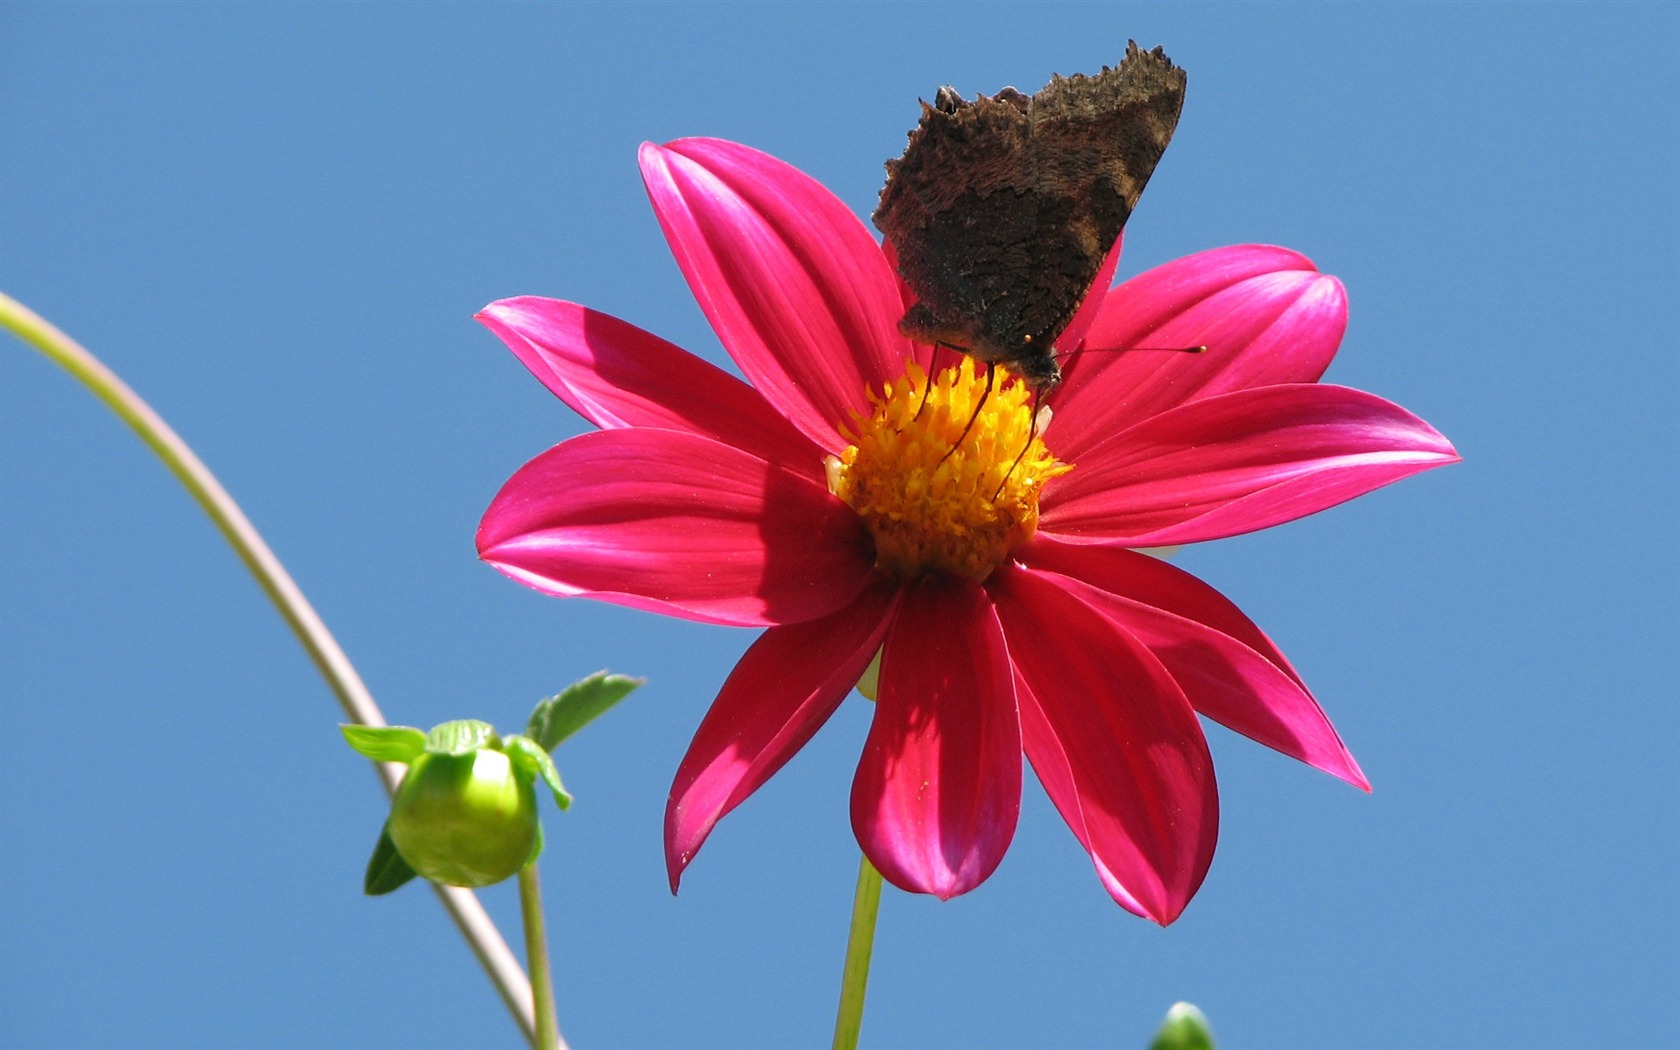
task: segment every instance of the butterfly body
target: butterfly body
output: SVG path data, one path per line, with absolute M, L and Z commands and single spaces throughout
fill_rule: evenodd
M 987 364 L 1004 364 L 1035 389 L 1048 390 L 1061 379 L 1054 346 L 1089 290 L 1176 128 L 1187 77 L 1158 48 L 1145 52 L 1132 42 L 1121 65 L 1092 76 L 1057 77 L 1031 97 L 1011 88 L 969 102 L 946 86 L 924 110 L 903 156 L 887 163 L 888 179 L 873 218 L 896 254 L 899 273 L 917 299 L 898 325 L 906 336 L 929 345 L 953 347 Z

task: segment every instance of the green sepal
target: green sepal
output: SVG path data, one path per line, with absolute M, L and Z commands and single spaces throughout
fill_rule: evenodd
M 390 836 L 387 821 L 368 863 L 364 878 L 364 893 L 370 896 L 388 894 L 416 877 L 417 873 L 400 854 Z
M 360 754 L 375 761 L 408 762 L 426 750 L 427 735 L 417 728 L 404 726 L 374 727 L 345 724 L 339 727 L 347 743 Z
M 545 843 L 545 839 L 542 826 L 539 821 L 536 827 L 536 833 L 534 845 L 525 865 L 527 867 L 536 862 L 543 850 Z
M 1216 1050 L 1207 1017 L 1196 1007 L 1187 1002 L 1178 1002 L 1171 1007 L 1150 1046 L 1150 1050 Z
M 525 734 L 545 751 L 551 751 L 562 742 L 615 705 L 637 687 L 645 683 L 645 679 L 611 674 L 603 670 L 572 684 L 559 694 L 539 702 L 531 713 Z
M 491 725 L 478 720 L 467 719 L 441 723 L 426 734 L 424 750 L 428 753 L 459 756 L 469 754 L 487 746 L 494 746 L 496 735 Z
M 535 741 L 521 735 L 516 735 L 504 739 L 503 749 L 513 764 L 524 774 L 533 778 L 540 777 L 550 787 L 557 805 L 561 810 L 568 810 L 573 798 L 562 785 L 558 772 L 548 752 Z

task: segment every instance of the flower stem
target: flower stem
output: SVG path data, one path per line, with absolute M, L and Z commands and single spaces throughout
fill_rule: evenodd
M 835 1050 L 853 1050 L 857 1047 L 867 986 L 883 878 L 865 856 L 861 860 L 854 898 L 851 926 L 842 978 L 841 995 L 832 1045 Z
M 533 860 L 518 872 L 522 920 L 524 928 L 528 967 L 534 1000 L 535 1050 L 563 1050 L 566 1046 L 558 1031 L 550 963 L 542 905 L 537 863 Z
M 168 424 L 104 364 L 60 330 L 18 302 L 0 292 L 0 324 L 67 371 L 136 432 L 206 513 L 278 610 L 336 696 L 346 717 L 357 725 L 385 726 L 383 716 L 353 666 L 301 591 L 225 489 Z M 516 958 L 472 891 L 432 884 L 438 896 L 529 1041 L 534 1038 L 531 988 Z M 399 764 L 375 763 L 387 793 L 393 793 L 404 769 Z

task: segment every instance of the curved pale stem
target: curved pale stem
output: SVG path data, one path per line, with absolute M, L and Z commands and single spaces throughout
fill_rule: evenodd
M 856 1050 L 860 1033 L 883 877 L 864 856 L 861 860 L 855 892 L 851 924 L 842 979 L 841 994 L 832 1046 L 834 1050 Z
M 180 437 L 137 395 L 93 355 L 33 311 L 0 292 L 0 324 L 65 369 L 134 430 L 167 467 L 217 527 L 268 596 L 334 692 L 348 720 L 359 725 L 384 726 L 386 721 L 353 666 L 303 594 L 232 498 Z M 531 987 L 516 958 L 472 890 L 431 885 L 529 1041 L 535 1038 Z M 375 764 L 388 793 L 393 792 L 405 767 L 393 764 Z
M 518 872 L 522 920 L 526 942 L 527 964 L 534 998 L 535 1050 L 563 1050 L 566 1046 L 558 1031 L 550 961 L 542 904 L 537 862 L 533 860 Z

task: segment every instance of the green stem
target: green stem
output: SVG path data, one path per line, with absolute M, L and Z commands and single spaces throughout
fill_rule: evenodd
M 534 860 L 519 871 L 518 879 L 529 974 L 534 998 L 535 1045 L 538 1050 L 563 1050 L 567 1046 L 558 1031 L 550 963 L 542 905 L 537 864 Z
M 348 720 L 358 725 L 385 726 L 383 716 L 353 666 L 301 591 L 225 489 L 173 429 L 107 367 L 68 336 L 23 305 L 0 292 L 0 324 L 65 369 L 135 431 L 201 507 L 248 569 L 292 630 L 336 696 Z M 534 1038 L 531 988 L 516 958 L 472 891 L 432 884 L 435 891 L 529 1041 Z M 375 764 L 387 792 L 393 793 L 402 776 L 402 765 Z
M 853 1050 L 857 1047 L 867 986 L 883 878 L 865 856 L 861 860 L 855 891 L 851 925 L 842 979 L 840 1000 L 832 1046 L 836 1050 Z

